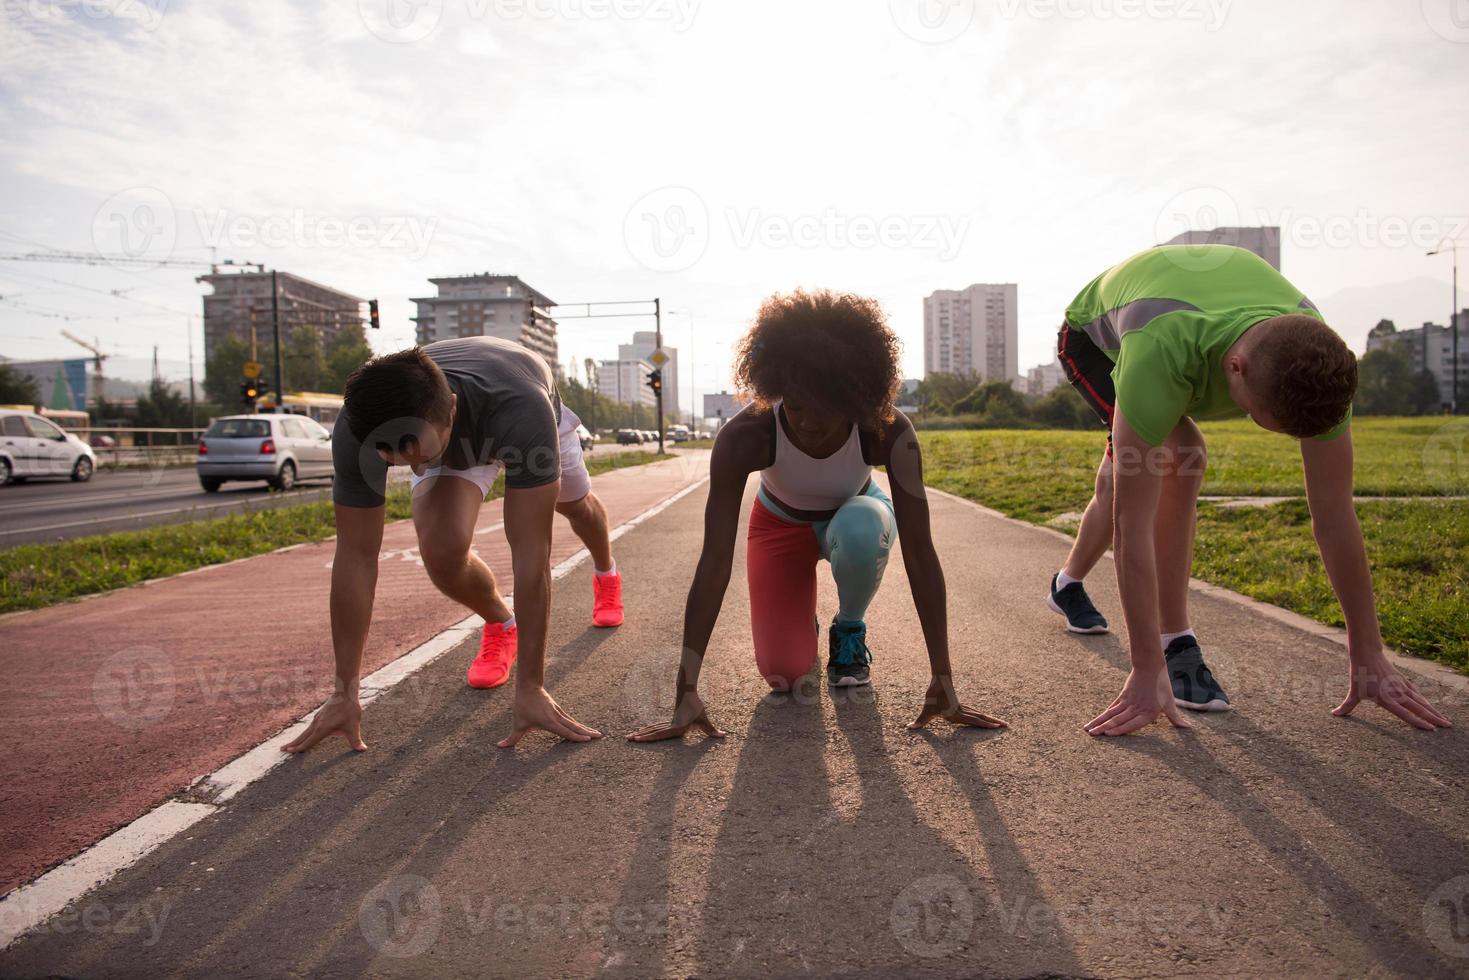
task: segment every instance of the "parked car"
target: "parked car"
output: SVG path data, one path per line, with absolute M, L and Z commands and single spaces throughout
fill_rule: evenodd
M 577 432 L 581 448 L 585 452 L 591 451 L 595 443 L 595 438 L 591 432 L 583 425 L 579 424 L 577 427 Z
M 50 421 L 31 412 L 15 410 L 0 410 L 0 486 L 33 478 L 68 478 L 77 482 L 85 482 L 91 478 L 96 469 L 96 457 L 91 447 L 79 438 Z
M 619 445 L 641 445 L 644 441 L 643 435 L 639 430 L 631 429 L 618 429 L 616 435 L 616 440 Z
M 199 441 L 195 470 L 205 492 L 216 493 L 224 482 L 266 480 L 277 490 L 289 490 L 301 479 L 330 478 L 333 472 L 331 433 L 309 417 L 290 414 L 252 414 L 221 417 L 215 420 Z

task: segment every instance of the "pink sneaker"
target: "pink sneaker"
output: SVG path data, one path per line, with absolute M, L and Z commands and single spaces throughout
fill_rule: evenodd
M 624 619 L 624 615 L 621 591 L 622 582 L 620 572 L 603 575 L 593 572 L 594 599 L 593 624 L 599 627 L 611 627 L 621 625 Z
M 508 679 L 517 655 L 517 627 L 513 625 L 507 629 L 502 623 L 484 625 L 480 652 L 469 668 L 466 681 L 471 688 L 488 689 L 503 685 Z

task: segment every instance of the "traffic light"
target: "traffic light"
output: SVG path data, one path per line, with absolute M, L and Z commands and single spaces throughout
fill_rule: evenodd
M 243 403 L 248 407 L 253 408 L 255 403 L 259 396 L 259 386 L 257 381 L 248 379 L 240 381 L 240 392 Z
M 372 329 L 379 329 L 380 325 L 378 300 L 374 299 L 369 300 L 369 324 Z
M 649 375 L 647 381 L 648 386 L 657 394 L 661 394 L 662 384 L 661 369 L 654 369 Z

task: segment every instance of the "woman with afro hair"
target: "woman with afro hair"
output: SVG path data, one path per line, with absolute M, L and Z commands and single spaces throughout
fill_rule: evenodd
M 742 501 L 749 475 L 758 471 L 761 484 L 749 518 L 747 565 L 755 664 L 774 691 L 791 691 L 816 663 L 818 644 L 817 565 L 828 560 L 838 593 L 838 608 L 828 627 L 827 682 L 836 688 L 870 684 L 870 653 L 864 615 L 880 584 L 890 550 L 899 539 L 933 677 L 914 729 L 939 716 L 960 725 L 999 729 L 1004 722 L 964 707 L 957 698 L 950 670 L 944 576 L 932 542 L 919 445 L 910 422 L 893 404 L 900 387 L 898 342 L 877 302 L 850 294 L 798 291 L 768 298 L 736 350 L 735 382 L 749 403 L 719 431 L 713 450 L 702 551 L 687 601 L 673 723 L 654 725 L 628 736 L 636 742 L 675 738 L 692 728 L 714 738 L 725 735 L 711 721 L 696 689 L 699 671 L 730 577 Z M 870 477 L 873 466 L 886 467 L 893 493 L 891 500 Z

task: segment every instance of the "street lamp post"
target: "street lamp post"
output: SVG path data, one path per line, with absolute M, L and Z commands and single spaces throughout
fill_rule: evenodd
M 1460 355 L 1459 351 L 1460 315 L 1457 293 L 1457 241 L 1445 238 L 1432 250 L 1426 255 L 1433 256 L 1443 253 L 1445 243 L 1448 243 L 1452 258 L 1452 300 L 1451 315 L 1448 322 L 1451 335 L 1451 414 L 1457 415 L 1459 410 L 1459 391 Z
M 694 349 L 695 341 L 695 325 L 692 311 L 685 309 L 679 310 L 670 310 L 669 315 L 682 315 L 687 317 L 690 329 L 689 360 L 690 392 L 690 411 L 691 427 L 694 431 L 699 428 L 697 421 L 698 417 L 695 410 L 696 391 L 695 384 L 696 361 Z

